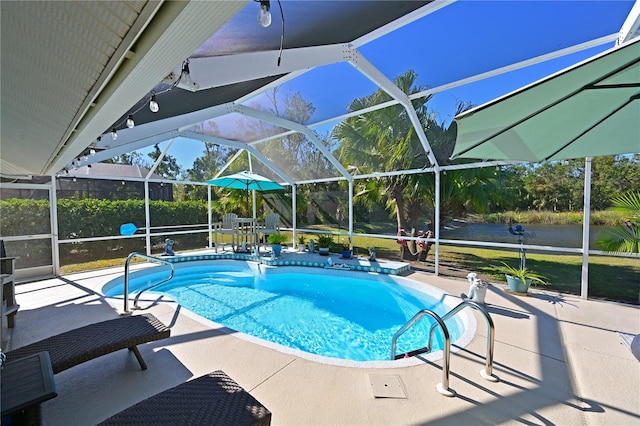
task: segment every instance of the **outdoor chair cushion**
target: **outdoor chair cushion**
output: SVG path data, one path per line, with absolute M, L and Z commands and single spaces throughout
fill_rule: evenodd
M 151 314 L 144 314 L 117 318 L 89 325 L 62 333 L 14 350 L 6 353 L 7 361 L 13 360 L 44 351 L 49 352 L 54 374 L 95 358 L 126 348 L 133 351 L 143 371 L 147 367 L 136 345 L 170 337 L 170 329 Z
M 144 425 L 148 424 L 159 425 L 232 425 L 236 426 L 249 425 L 271 425 L 271 412 L 222 371 L 218 370 L 164 391 L 140 402 L 103 421 L 100 425 Z

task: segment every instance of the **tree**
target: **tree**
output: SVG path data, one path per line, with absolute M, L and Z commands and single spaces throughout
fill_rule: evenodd
M 547 163 L 536 167 L 530 170 L 525 179 L 525 188 L 532 198 L 533 207 L 539 210 L 566 211 L 573 211 L 582 209 L 584 167 L 583 160 L 566 160 Z
M 119 164 L 132 165 L 146 168 L 150 169 L 151 165 L 149 161 L 145 159 L 141 154 L 135 151 L 130 152 L 119 155 L 107 160 L 104 160 L 104 163 L 113 164 Z
M 191 168 L 184 172 L 185 179 L 194 182 L 204 182 L 214 177 L 217 172 L 221 169 L 232 154 L 232 149 L 228 147 L 208 142 L 203 142 L 204 147 L 202 156 L 195 159 Z M 184 189 L 184 198 L 191 200 L 207 200 L 207 187 L 199 185 L 186 185 Z M 197 133 L 201 133 L 212 136 L 220 137 L 220 131 L 216 122 L 212 120 L 208 120 L 195 126 L 192 130 Z M 211 195 L 215 199 L 215 192 Z
M 346 119 L 333 130 L 333 137 L 340 142 L 336 154 L 341 164 L 348 164 L 351 172 L 362 174 L 380 171 L 403 170 L 422 167 L 424 163 L 424 150 L 406 111 L 403 106 L 396 104 L 388 107 Z M 403 228 L 408 220 L 415 220 L 415 215 L 408 212 L 409 207 L 415 212 L 421 186 L 407 174 L 380 178 L 375 186 L 368 182 L 359 181 L 356 191 L 360 198 L 369 198 L 369 203 L 382 199 L 387 200 L 387 208 L 395 214 L 398 228 Z M 372 94 L 352 101 L 348 109 L 355 112 L 390 100 L 390 96 L 381 89 Z M 414 85 L 417 75 L 414 71 L 410 70 L 396 78 L 394 82 L 404 93 L 410 94 L 424 89 Z M 428 115 L 426 105 L 431 95 L 413 100 L 413 106 L 420 119 L 426 121 Z
M 167 179 L 176 179 L 180 172 L 180 168 L 175 157 L 172 156 L 166 153 L 156 168 L 154 172 L 159 175 Z M 152 159 L 154 164 L 157 161 L 161 154 L 158 144 L 154 145 L 154 150 L 148 153 L 148 156 Z
M 415 169 L 429 166 L 423 147 L 405 109 L 400 105 L 393 105 L 382 109 L 346 119 L 335 128 L 333 135 L 340 143 L 336 155 L 343 164 L 349 164 L 352 171 L 361 173 Z M 434 220 L 435 178 L 433 173 L 419 173 L 415 174 L 381 177 L 375 186 L 370 181 L 358 183 L 356 201 L 374 203 L 383 198 L 389 211 L 395 214 L 399 231 L 410 223 L 412 236 L 416 236 L 421 219 L 427 210 L 432 221 Z M 453 215 L 473 208 L 481 211 L 487 207 L 488 201 L 497 202 L 504 191 L 498 190 L 495 168 L 448 171 L 442 178 L 442 193 L 441 220 L 445 220 Z M 456 133 L 455 122 L 449 125 L 437 121 L 435 114 L 428 113 L 427 105 L 431 95 L 413 100 L 413 106 L 439 164 L 449 164 Z M 371 95 L 354 100 L 348 108 L 352 111 L 364 109 L 391 99 L 384 91 L 380 90 Z M 394 83 L 406 94 L 422 91 L 424 87 L 414 86 L 418 74 L 410 70 L 395 79 Z M 458 113 L 470 106 L 461 102 L 458 106 Z
M 628 192 L 612 199 L 614 210 L 618 211 L 626 215 L 623 223 L 611 229 L 602 237 L 597 242 L 600 247 L 605 251 L 615 252 L 640 253 L 640 192 Z

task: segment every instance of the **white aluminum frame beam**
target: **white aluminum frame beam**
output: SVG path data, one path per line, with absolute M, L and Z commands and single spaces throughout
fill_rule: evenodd
M 439 165 L 433 153 L 420 121 L 408 95 L 403 92 L 390 80 L 372 64 L 361 54 L 357 50 L 352 49 L 352 55 L 348 62 L 356 69 L 396 100 L 404 107 L 407 112 L 420 141 L 431 164 L 437 170 Z
M 615 45 L 619 45 L 636 37 L 640 35 L 640 0 L 636 0 L 630 12 L 622 26 L 617 40 Z
M 349 181 L 353 178 L 352 177 L 341 163 L 333 155 L 312 130 L 305 126 L 300 124 L 274 115 L 266 112 L 242 105 L 234 105 L 234 111 L 241 114 L 285 128 L 305 134 L 340 173 Z
M 209 142 L 220 145 L 228 146 L 245 150 L 283 179 L 287 183 L 292 186 L 296 183 L 288 175 L 259 152 L 255 148 L 244 143 L 208 135 L 200 134 L 193 132 L 180 132 L 181 137 L 198 140 L 205 142 Z M 231 160 L 230 162 L 227 164 L 231 164 Z
M 345 61 L 345 53 L 349 48 L 348 44 L 328 45 L 288 49 L 283 51 L 281 65 L 277 65 L 276 59 L 280 52 L 276 50 L 190 59 L 189 69 L 192 81 L 197 84 L 198 90 L 202 90 L 227 85 L 304 70 L 305 71 L 316 67 Z M 173 75 L 180 76 L 181 68 L 176 68 Z M 164 80 L 173 83 L 175 80 Z
M 355 47 L 359 47 L 392 32 L 443 8 L 451 4 L 455 3 L 456 0 L 435 0 L 430 3 L 387 24 L 355 40 L 351 44 Z

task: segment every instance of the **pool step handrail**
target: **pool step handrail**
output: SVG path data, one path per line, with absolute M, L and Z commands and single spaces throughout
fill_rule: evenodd
M 131 261 L 135 256 L 146 260 L 168 265 L 171 268 L 169 277 L 138 292 L 134 300 L 134 309 L 138 309 L 138 299 L 143 292 L 154 288 L 169 281 L 173 278 L 175 272 L 173 263 L 166 260 L 136 252 L 130 253 L 125 262 L 124 285 L 124 315 L 130 314 L 129 305 L 128 289 L 129 285 L 129 269 Z
M 422 309 L 417 313 L 402 327 L 394 334 L 392 341 L 391 356 L 391 360 L 396 360 L 396 349 L 397 339 L 417 323 L 421 319 L 425 316 L 431 316 L 437 323 L 433 325 L 439 325 L 442 330 L 444 338 L 442 378 L 442 382 L 438 384 L 436 388 L 438 392 L 446 396 L 455 396 L 456 394 L 455 390 L 449 388 L 449 374 L 450 352 L 450 334 L 445 323 L 439 315 L 428 309 Z
M 487 380 L 494 382 L 499 381 L 499 378 L 493 374 L 493 360 L 495 333 L 495 327 L 490 315 L 483 306 L 476 302 L 469 300 L 464 300 L 448 312 L 442 316 L 442 320 L 446 321 L 455 315 L 463 309 L 467 307 L 477 310 L 484 318 L 488 328 L 486 347 L 485 368 L 480 371 L 481 376 Z M 429 331 L 429 340 L 426 348 L 429 353 L 432 349 L 432 343 L 436 324 L 433 324 Z

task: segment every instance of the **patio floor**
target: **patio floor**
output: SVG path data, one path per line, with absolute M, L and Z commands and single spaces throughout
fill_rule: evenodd
M 89 425 L 97 423 L 147 397 L 211 371 L 221 369 L 273 412 L 273 424 L 289 425 L 490 424 L 594 424 L 623 425 L 640 423 L 640 365 L 619 334 L 640 334 L 640 317 L 638 307 L 595 301 L 586 301 L 575 296 L 535 290 L 526 298 L 504 292 L 502 285 L 490 285 L 486 299 L 496 330 L 494 372 L 501 380 L 494 384 L 480 377 L 486 346 L 486 329 L 483 319 L 474 311 L 478 323 L 476 336 L 468 346 L 452 353 L 450 385 L 458 394 L 452 398 L 442 396 L 435 390 L 442 377 L 442 360 L 431 362 L 416 359 L 411 366 L 388 368 L 356 368 L 323 364 L 254 343 L 236 333 L 226 334 L 221 327 L 200 320 L 173 302 L 160 300 L 150 308 L 135 313 L 150 312 L 172 328 L 172 338 L 142 345 L 140 350 L 150 368 L 141 371 L 134 356 L 130 351 L 119 351 L 72 368 L 56 375 L 57 397 L 42 404 L 44 425 Z M 122 273 L 121 267 L 22 284 L 16 287 L 19 306 L 15 328 L 4 332 L 3 350 L 9 350 L 60 332 L 98 321 L 114 318 L 122 311 L 122 300 L 106 298 L 99 292 L 104 283 Z M 407 398 L 373 398 L 370 376 L 398 376 Z M 442 289 L 454 297 L 468 291 L 467 280 L 444 278 L 422 272 L 410 272 L 409 277 Z

